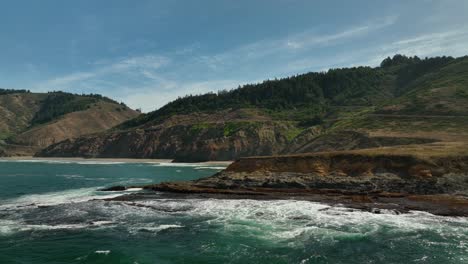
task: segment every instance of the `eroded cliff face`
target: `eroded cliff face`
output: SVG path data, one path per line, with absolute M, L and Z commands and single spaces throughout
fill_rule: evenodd
M 292 125 L 282 122 L 273 122 L 267 121 L 252 123 L 245 122 L 225 124 L 221 123 L 191 124 L 183 124 L 166 127 L 162 126 L 148 129 L 139 129 L 126 132 L 119 132 L 83 137 L 76 139 L 67 140 L 51 146 L 38 153 L 38 156 L 70 156 L 93 157 L 118 157 L 141 158 L 168 158 L 183 161 L 232 160 L 242 156 L 263 155 L 274 155 L 280 153 L 284 147 L 289 141 L 287 133 Z
M 337 150 L 348 150 L 377 147 L 391 145 L 432 142 L 432 140 L 405 138 L 385 139 L 369 137 L 366 133 L 353 131 L 341 131 L 327 134 L 322 127 L 316 126 L 305 128 L 298 127 L 296 122 L 272 120 L 258 112 L 243 109 L 216 113 L 209 113 L 172 116 L 158 123 L 126 131 L 117 131 L 65 140 L 44 149 L 35 155 L 46 157 L 91 157 L 114 158 L 161 158 L 184 162 L 194 162 L 214 160 L 234 160 L 241 157 L 286 154 Z

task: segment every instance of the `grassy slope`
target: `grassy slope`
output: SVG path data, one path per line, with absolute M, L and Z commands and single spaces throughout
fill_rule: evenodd
M 46 98 L 44 94 L 21 93 L 19 94 L 8 94 L 0 95 L 0 140 L 5 139 L 26 129 L 30 124 L 35 114 L 40 109 L 40 101 Z
M 43 124 L 37 125 L 13 137 L 11 140 L 17 144 L 45 147 L 49 145 L 69 138 L 73 138 L 85 135 L 104 131 L 113 127 L 123 122 L 136 116 L 136 112 L 128 108 L 103 101 L 98 101 L 85 110 L 66 114 L 52 121 Z
M 0 140 L 2 140 L 0 148 L 11 154 L 25 155 L 26 154 L 31 155 L 41 147 L 69 138 L 97 132 L 102 132 L 129 119 L 136 117 L 139 113 L 125 106 L 112 101 L 106 98 L 101 98 L 97 96 L 92 97 L 66 94 L 69 99 L 64 101 L 58 100 L 54 104 L 50 104 L 48 97 L 56 94 L 26 93 L 11 93 L 0 95 Z M 40 120 L 38 117 L 40 113 L 48 118 Z M 49 114 L 50 109 L 57 110 Z M 70 108 L 70 105 L 75 107 Z

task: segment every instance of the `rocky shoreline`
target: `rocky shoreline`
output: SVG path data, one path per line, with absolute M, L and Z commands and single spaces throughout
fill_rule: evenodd
M 314 201 L 377 212 L 383 209 L 405 212 L 412 210 L 426 211 L 437 215 L 456 216 L 468 216 L 468 156 L 452 157 L 433 157 L 423 158 L 407 155 L 397 155 L 367 154 L 347 152 L 332 152 L 301 155 L 241 158 L 226 169 L 212 176 L 193 181 L 177 182 L 167 182 L 139 187 L 177 197 L 204 197 L 224 199 L 246 198 L 251 199 L 293 199 Z M 146 193 L 119 199 L 129 199 L 145 197 L 152 198 L 151 194 Z

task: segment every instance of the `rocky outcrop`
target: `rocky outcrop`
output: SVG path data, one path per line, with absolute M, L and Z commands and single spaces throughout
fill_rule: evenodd
M 145 186 L 144 189 L 173 193 L 212 195 L 236 195 L 280 199 L 288 198 L 301 199 L 324 202 L 343 203 L 353 207 L 382 208 L 397 208 L 403 210 L 424 210 L 443 215 L 463 215 L 468 216 L 468 156 L 458 157 L 436 157 L 424 159 L 408 155 L 379 155 L 361 154 L 349 152 L 335 152 L 310 155 L 294 155 L 288 156 L 243 158 L 233 163 L 226 169 L 210 177 L 193 181 L 179 182 L 170 182 Z
M 336 152 L 338 153 L 324 153 L 312 155 L 296 155 L 288 156 L 243 158 L 235 162 L 225 170 L 211 177 L 189 182 L 190 186 L 216 189 L 243 190 L 265 188 L 273 189 L 336 190 L 340 192 L 361 193 L 359 194 L 374 193 L 440 194 L 459 194 L 468 195 L 468 157 L 461 157 L 457 158 L 447 157 L 443 158 L 423 159 L 408 155 L 372 155 Z

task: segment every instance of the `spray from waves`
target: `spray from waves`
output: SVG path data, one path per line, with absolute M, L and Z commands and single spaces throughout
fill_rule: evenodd
M 54 192 L 45 193 L 41 194 L 36 194 L 24 195 L 17 198 L 5 200 L 1 201 L 0 209 L 9 209 L 22 207 L 35 206 L 47 206 L 71 203 L 76 203 L 83 202 L 95 199 L 103 199 L 114 198 L 125 194 L 125 192 L 118 192 L 102 194 L 101 192 L 96 191 L 96 186 L 91 188 L 83 188 Z

